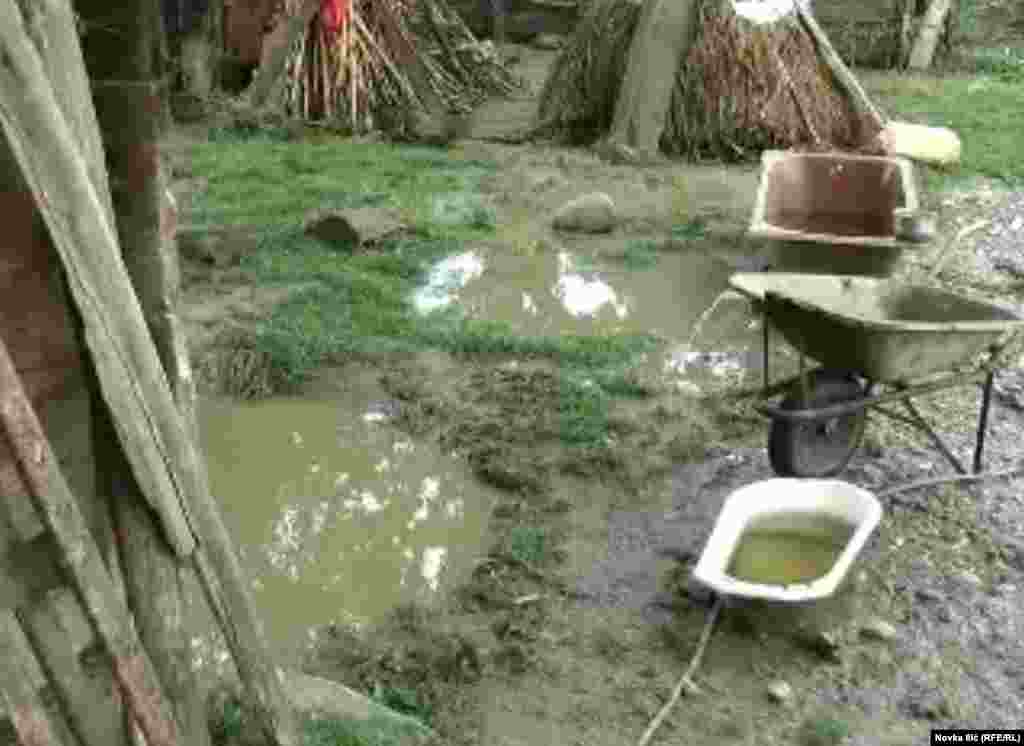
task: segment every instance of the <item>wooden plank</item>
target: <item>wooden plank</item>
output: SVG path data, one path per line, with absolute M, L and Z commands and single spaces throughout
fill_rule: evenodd
M 254 611 L 251 596 L 218 509 L 211 496 L 204 467 L 175 404 L 119 252 L 118 241 L 44 75 L 42 65 L 31 43 L 26 40 L 16 0 L 0 0 L 0 98 L 0 123 L 33 194 L 65 268 L 104 395 L 135 478 L 151 506 L 161 518 L 167 538 L 179 556 L 190 555 L 196 547 L 196 536 L 202 536 L 205 552 L 197 561 L 208 597 L 221 601 L 217 613 L 244 684 L 252 694 L 266 734 L 279 746 L 299 743 L 297 725 L 283 692 L 280 672 L 272 663 L 260 623 Z M 123 646 L 128 639 L 108 612 L 118 600 L 102 594 L 85 604 L 96 623 L 107 622 L 100 635 Z M 152 669 L 136 648 L 113 653 L 122 675 L 150 682 Z M 73 569 L 80 575 L 79 592 L 86 593 L 103 566 L 92 567 L 92 557 Z M 38 485 L 45 485 L 44 473 L 54 471 L 50 463 L 36 464 L 30 460 L 22 466 L 43 470 L 34 476 Z M 81 539 L 74 531 L 61 538 L 69 553 Z M 34 443 L 42 439 L 31 411 L 33 427 L 24 436 Z M 157 708 L 150 726 L 158 725 Z M 150 746 L 158 746 L 149 732 Z
M 57 547 L 50 534 L 45 533 L 30 543 L 15 542 L 4 546 L 4 542 L 0 541 L 0 608 L 9 609 L 16 609 L 60 586 L 64 585 L 65 581 L 57 564 Z
M 72 591 L 66 587 L 48 593 L 40 602 L 20 610 L 17 615 L 39 661 L 46 671 L 73 729 L 81 741 L 88 746 L 113 746 L 127 743 L 120 696 L 108 661 L 102 655 L 99 665 L 84 667 L 81 653 L 97 642 L 92 628 Z
M 13 535 L 23 542 L 30 542 L 45 530 L 36 513 L 29 497 L 16 490 L 3 489 L 4 500 L 0 502 L 2 506 L 3 516 Z M 6 447 L 0 444 L 0 464 L 4 461 Z M 0 477 L 0 486 L 5 481 Z
M 11 612 L 0 612 L 0 705 L 4 714 L 10 718 L 20 746 L 62 746 L 38 693 L 45 683 L 45 679 L 38 665 L 28 652 L 28 648 L 17 622 Z
M 181 557 L 194 551 L 195 539 L 186 520 L 187 491 L 195 484 L 196 459 L 174 406 L 136 297 L 122 261 L 116 235 L 71 132 L 54 97 L 35 47 L 26 37 L 22 16 L 15 0 L 0 0 L 0 53 L 7 61 L 0 69 L 0 123 L 60 255 L 85 328 L 85 337 L 99 375 L 103 394 L 114 415 L 119 437 L 147 500 L 160 517 L 169 541 Z
M 150 746 L 174 746 L 179 743 L 176 725 L 151 664 L 130 621 L 128 611 L 117 594 L 93 539 L 27 398 L 5 345 L 0 339 L 0 420 L 40 515 L 57 543 L 60 561 L 82 604 L 93 627 L 110 654 L 118 683 L 131 706 Z

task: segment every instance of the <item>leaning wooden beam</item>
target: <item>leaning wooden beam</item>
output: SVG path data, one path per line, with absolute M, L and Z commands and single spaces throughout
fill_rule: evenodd
M 0 124 L 56 246 L 84 324 L 87 343 L 92 353 L 108 400 L 118 403 L 113 407 L 119 434 L 145 495 L 161 518 L 169 540 L 181 556 L 188 556 L 196 546 L 185 513 L 189 458 L 175 426 L 181 428 L 166 391 L 167 385 L 142 318 L 141 311 L 120 257 L 115 234 L 71 132 L 54 97 L 39 56 L 25 34 L 20 12 L 14 0 L 0 0 L 0 53 L 8 63 L 0 67 Z
M 103 144 L 98 132 L 96 117 L 90 97 L 90 82 L 86 74 L 74 9 L 69 0 L 36 0 L 22 5 L 26 26 L 43 63 L 47 78 L 53 88 L 62 111 L 86 161 L 91 179 L 108 213 L 112 214 Z
M 61 746 L 62 742 L 55 734 L 53 725 L 38 694 L 42 675 L 34 663 L 28 645 L 14 616 L 9 610 L 0 611 L 0 704 L 12 723 L 20 746 Z
M 66 586 L 47 593 L 43 599 L 18 611 L 17 616 L 62 705 L 68 721 L 82 743 L 88 746 L 115 746 L 129 743 L 124 725 L 121 700 L 111 671 L 105 660 L 99 665 L 87 665 L 81 654 L 97 642 L 92 627 L 83 612 L 74 593 Z
M 843 61 L 830 42 L 826 34 L 817 22 L 803 0 L 797 0 L 794 4 L 801 20 L 815 41 L 820 55 L 857 109 L 871 118 L 880 129 L 885 127 L 886 119 L 867 94 L 860 83 Z
M 15 455 L 19 470 L 43 523 L 53 535 L 62 567 L 100 640 L 108 651 L 121 691 L 134 710 L 149 746 L 179 746 L 178 731 L 153 668 L 129 620 L 128 610 L 122 604 L 58 463 L 27 397 L 5 344 L 0 339 L 0 423 Z
M 180 557 L 190 555 L 197 547 L 196 537 L 202 537 L 203 551 L 196 553 L 208 594 L 220 600 L 220 620 L 244 685 L 255 694 L 254 703 L 263 718 L 264 732 L 275 734 L 272 743 L 285 746 L 298 743 L 297 728 L 282 689 L 279 671 L 271 662 L 261 626 L 253 609 L 251 597 L 216 504 L 209 492 L 205 470 L 175 404 L 120 254 L 116 235 L 108 220 L 47 81 L 39 57 L 26 37 L 16 0 L 0 0 L 0 92 L 0 122 L 61 258 L 82 322 L 103 394 L 134 475 L 148 501 L 161 518 L 166 537 Z
M 173 336 L 179 271 L 171 217 L 168 213 L 159 144 L 162 131 L 164 102 L 159 82 L 155 79 L 162 35 L 159 0 L 133 0 L 117 3 L 118 14 L 111 13 L 108 0 L 76 0 L 76 11 L 93 29 L 83 45 L 99 128 L 106 148 L 111 193 L 121 254 L 178 407 L 186 414 L 192 402 L 187 365 L 183 339 Z M 127 604 L 177 718 L 184 741 L 192 746 L 210 746 L 210 735 L 198 672 L 193 670 L 187 612 L 190 601 L 183 578 L 192 569 L 164 539 L 128 464 L 94 375 L 93 429 L 99 495 L 105 497 L 118 528 L 117 537 L 125 581 Z

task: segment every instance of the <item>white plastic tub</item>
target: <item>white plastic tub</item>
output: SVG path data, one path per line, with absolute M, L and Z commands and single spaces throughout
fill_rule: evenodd
M 727 498 L 693 574 L 695 579 L 723 596 L 795 603 L 813 601 L 831 596 L 841 585 L 855 560 L 881 519 L 882 511 L 880 503 L 872 493 L 844 481 L 779 478 L 754 483 L 737 490 Z M 774 516 L 784 516 L 801 513 L 835 519 L 851 525 L 853 532 L 831 569 L 824 576 L 805 584 L 779 585 L 758 584 L 739 580 L 728 575 L 729 564 L 746 530 Z

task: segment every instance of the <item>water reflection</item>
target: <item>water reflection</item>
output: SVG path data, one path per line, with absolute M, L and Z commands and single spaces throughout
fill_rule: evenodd
M 429 274 L 427 284 L 416 292 L 413 299 L 414 305 L 420 313 L 427 313 L 450 305 L 458 299 L 458 291 L 470 282 L 484 274 L 484 260 L 477 251 L 470 251 L 445 258 L 436 265 Z

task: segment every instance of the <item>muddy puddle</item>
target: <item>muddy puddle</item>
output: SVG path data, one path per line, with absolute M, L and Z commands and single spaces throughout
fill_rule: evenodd
M 304 644 L 311 628 L 331 622 L 372 623 L 403 601 L 428 600 L 461 579 L 460 574 L 481 551 L 494 497 L 475 484 L 461 466 L 428 443 L 412 441 L 388 425 L 388 404 L 357 392 L 350 397 L 279 399 L 256 403 L 206 400 L 201 409 L 202 433 L 212 488 L 222 507 L 225 522 L 237 546 L 243 567 L 253 584 L 254 601 L 272 646 L 292 653 Z
M 665 342 L 662 350 L 639 361 L 648 372 L 668 382 L 679 382 L 683 388 L 701 385 L 699 381 L 745 378 L 760 369 L 759 325 L 746 299 L 728 291 L 728 277 L 736 270 L 722 257 L 696 252 L 660 251 L 636 244 L 622 248 L 620 240 L 617 256 L 613 248 L 544 250 L 526 256 L 501 248 L 479 246 L 449 257 L 436 264 L 427 282 L 412 298 L 421 314 L 454 307 L 475 318 L 505 322 L 519 334 L 538 335 L 633 333 L 651 334 Z

